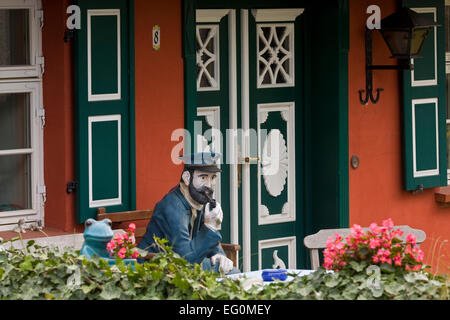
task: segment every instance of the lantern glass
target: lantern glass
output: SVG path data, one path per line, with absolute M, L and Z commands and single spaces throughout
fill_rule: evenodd
M 403 30 L 392 30 L 380 30 L 384 39 L 388 46 L 391 52 L 392 56 L 391 58 L 408 58 L 409 56 L 410 35 L 409 31 Z
M 430 29 L 428 28 L 418 28 L 413 30 L 412 34 L 411 43 L 411 47 L 410 52 L 412 56 L 417 55 L 418 55 L 421 50 L 422 47 L 428 34 Z

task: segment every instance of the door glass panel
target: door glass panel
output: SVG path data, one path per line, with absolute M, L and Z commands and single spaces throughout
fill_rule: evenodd
M 207 25 L 209 26 L 199 25 L 196 30 L 197 30 L 196 39 L 197 37 L 197 88 L 199 91 L 204 90 L 219 90 L 219 29 L 218 25 Z
M 257 27 L 258 38 L 257 42 L 258 62 L 258 88 L 294 85 L 293 53 L 294 49 L 293 35 L 294 31 L 293 24 L 258 24 Z
M 27 154 L 16 155 L 0 156 L 0 217 L 2 212 L 10 211 L 14 211 L 32 208 L 31 199 L 31 155 Z
M 24 65 L 30 65 L 30 54 L 29 15 L 29 9 L 0 9 L 0 67 Z
M 22 149 L 31 147 L 30 142 L 30 93 L 9 93 L 7 94 L 0 94 L 0 150 Z

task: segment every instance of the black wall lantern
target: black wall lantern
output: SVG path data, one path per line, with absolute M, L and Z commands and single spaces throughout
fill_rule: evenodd
M 369 100 L 373 103 L 377 103 L 379 99 L 382 88 L 376 88 L 376 98 L 373 94 L 372 79 L 372 70 L 411 70 L 415 67 L 411 63 L 411 59 L 420 57 L 419 54 L 426 38 L 433 27 L 438 26 L 432 19 L 416 12 L 408 8 L 402 8 L 402 9 L 381 20 L 381 27 L 379 30 L 388 47 L 392 55 L 391 58 L 399 59 L 399 65 L 372 65 L 372 34 L 373 30 L 366 28 L 365 39 L 366 69 L 366 90 L 359 90 L 360 102 L 365 105 Z M 362 97 L 365 92 L 365 98 Z

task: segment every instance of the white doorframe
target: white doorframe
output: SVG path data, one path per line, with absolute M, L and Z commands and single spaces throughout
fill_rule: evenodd
M 228 32 L 229 38 L 229 121 L 229 125 L 231 132 L 236 133 L 237 131 L 237 87 L 237 56 L 236 33 L 236 10 L 232 9 L 229 12 L 229 28 Z M 233 135 L 233 137 L 227 137 L 230 142 L 230 157 L 229 161 L 230 165 L 230 234 L 231 243 L 239 243 L 239 223 L 238 190 L 238 146 L 237 135 Z
M 249 91 L 249 32 L 248 28 L 249 20 L 248 16 L 249 12 L 247 9 L 241 9 L 241 114 L 243 134 L 242 141 L 243 157 L 250 156 L 250 134 L 249 130 L 250 126 L 249 113 L 250 96 Z M 242 162 L 242 207 L 243 257 L 243 272 L 247 272 L 251 271 L 251 221 L 250 198 L 250 162 Z

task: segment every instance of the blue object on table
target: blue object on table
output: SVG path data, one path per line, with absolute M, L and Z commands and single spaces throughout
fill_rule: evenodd
M 282 281 L 286 280 L 287 278 L 287 270 L 285 269 L 270 269 L 268 270 L 263 270 L 261 275 L 264 282 L 265 281 L 273 281 L 274 279 L 278 279 Z
M 111 258 L 109 253 L 107 249 L 107 243 L 110 242 L 114 235 L 114 233 L 111 227 L 112 222 L 108 219 L 97 221 L 93 219 L 88 219 L 85 223 L 84 239 L 85 240 L 81 249 L 80 254 L 85 256 L 90 259 L 95 255 L 99 256 L 102 259 L 107 261 L 110 266 L 116 265 L 116 259 Z M 130 263 L 134 271 L 136 259 L 122 259 L 127 267 Z

